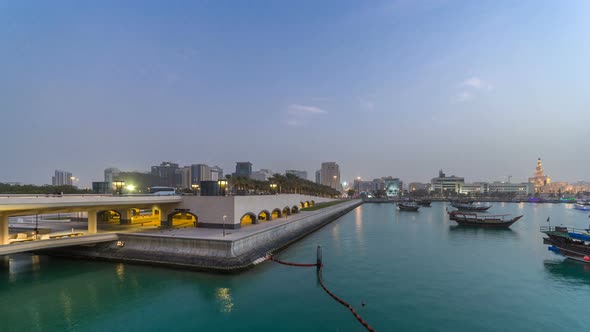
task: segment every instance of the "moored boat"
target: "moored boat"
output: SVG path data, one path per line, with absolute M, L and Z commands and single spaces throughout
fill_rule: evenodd
M 479 215 L 473 212 L 451 211 L 446 210 L 449 216 L 449 219 L 454 221 L 463 226 L 472 226 L 494 228 L 507 228 L 523 217 L 522 215 L 512 218 L 508 218 L 512 215 L 507 214 L 501 215 Z
M 491 205 L 480 205 L 471 203 L 451 202 L 451 205 L 459 210 L 464 211 L 468 211 L 481 212 L 486 211 L 491 208 Z
M 430 207 L 432 202 L 431 200 L 423 199 L 420 200 L 418 200 L 417 203 L 420 207 L 421 206 Z
M 398 204 L 398 207 L 400 211 L 411 211 L 415 212 L 418 211 L 419 207 L 416 203 L 410 202 L 402 202 Z
M 543 243 L 551 246 L 548 249 L 567 258 L 587 263 L 590 263 L 590 229 L 581 229 L 559 226 L 541 226 L 540 231 L 549 237 L 543 238 Z
M 590 210 L 590 201 L 578 201 L 574 206 L 575 209 L 587 211 Z

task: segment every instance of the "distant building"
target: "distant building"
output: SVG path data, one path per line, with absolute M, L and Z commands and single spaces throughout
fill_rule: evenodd
M 212 181 L 216 181 L 220 179 L 223 179 L 223 169 L 217 165 L 210 168 L 211 174 L 211 179 Z
M 551 180 L 548 176 L 544 174 L 541 158 L 538 158 L 537 163 L 533 177 L 529 178 L 529 183 L 533 183 L 535 192 L 543 193 L 545 191 L 544 187 L 550 184 Z
M 73 181 L 72 173 L 67 171 L 59 170 L 55 170 L 54 176 L 52 178 L 52 185 L 56 186 L 60 186 L 67 185 L 71 186 L 73 185 Z
M 248 162 L 236 162 L 236 166 L 234 175 L 237 177 L 241 177 L 250 178 L 250 177 L 252 173 L 252 163 Z
M 267 179 L 271 177 L 272 177 L 273 173 L 270 169 L 260 169 L 259 171 L 255 171 L 251 173 L 250 178 L 254 180 L 263 181 L 269 180 Z
M 435 178 L 432 178 L 431 183 L 431 190 L 434 191 L 444 192 L 445 191 L 450 192 L 454 192 L 458 193 L 464 184 L 464 177 L 457 177 L 453 175 L 449 177 L 446 176 L 444 172 L 441 169 L 439 172 L 439 176 Z
M 194 164 L 190 166 L 191 172 L 191 184 L 199 184 L 199 186 L 202 181 L 211 181 L 211 170 L 209 166 L 205 164 Z
M 321 170 L 317 170 L 315 173 L 315 182 L 316 184 L 320 184 L 322 183 L 321 174 Z
M 399 178 L 387 177 L 382 178 L 382 179 L 384 186 L 384 190 L 386 191 L 386 195 L 389 197 L 395 197 L 400 195 L 402 191 L 403 183 Z
M 426 183 L 413 182 L 409 184 L 408 187 L 409 192 L 426 191 L 430 191 L 431 185 L 432 184 Z
M 534 193 L 534 184 L 530 183 L 513 183 L 496 181 L 488 184 L 488 193 L 514 193 L 520 195 L 529 195 Z
M 191 167 L 189 166 L 185 166 L 176 170 L 176 184 L 177 182 L 179 188 L 191 188 Z
M 465 183 L 460 186 L 459 193 L 464 194 L 474 194 L 472 195 L 479 194 L 484 194 L 488 193 L 488 186 L 489 186 L 487 182 L 475 182 L 473 183 Z
M 136 189 L 137 193 L 147 193 L 149 188 L 155 186 L 160 186 L 160 178 L 152 173 L 135 171 L 131 171 L 127 172 L 125 171 L 121 171 L 118 176 L 117 180 L 124 181 L 126 186 L 133 185 Z
M 158 186 L 176 187 L 179 185 L 176 181 L 177 177 L 176 176 L 176 171 L 179 167 L 178 164 L 170 162 L 163 162 L 158 166 L 151 166 L 151 174 L 158 179 Z
M 113 191 L 112 185 L 112 181 L 110 182 L 104 181 L 106 182 L 92 182 L 92 193 L 95 194 L 111 194 Z
M 121 171 L 117 168 L 106 168 L 104 171 L 104 182 L 108 182 L 111 183 L 118 178 L 119 175 Z
M 338 191 L 342 192 L 342 188 L 340 182 L 340 174 L 339 165 L 335 162 L 322 162 L 320 171 L 321 175 L 321 184 L 328 186 Z
M 285 174 L 292 174 L 300 178 L 301 179 L 307 180 L 307 171 L 299 170 L 287 170 L 286 169 Z

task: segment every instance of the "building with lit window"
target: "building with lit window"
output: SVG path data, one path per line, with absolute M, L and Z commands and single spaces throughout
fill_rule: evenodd
M 439 176 L 435 178 L 432 178 L 431 183 L 431 191 L 440 192 L 452 192 L 459 193 L 461 188 L 465 182 L 463 177 L 457 177 L 453 175 L 449 177 L 446 176 L 444 172 L 441 169 L 439 172 Z

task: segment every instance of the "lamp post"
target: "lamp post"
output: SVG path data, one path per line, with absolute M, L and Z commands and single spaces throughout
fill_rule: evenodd
M 122 195 L 122 190 L 125 184 L 125 181 L 119 180 L 118 180 L 113 181 L 113 182 L 115 186 L 117 196 L 118 195 Z
M 221 196 L 225 196 L 226 194 L 226 189 L 228 181 L 226 180 L 218 180 L 219 190 L 220 188 L 220 194 Z
M 193 192 L 193 193 L 196 197 L 198 194 L 198 190 L 199 192 L 200 186 L 197 184 L 193 184 L 191 185 Z
M 273 183 L 270 184 L 271 191 L 275 194 L 278 192 L 276 192 L 277 186 L 277 184 Z

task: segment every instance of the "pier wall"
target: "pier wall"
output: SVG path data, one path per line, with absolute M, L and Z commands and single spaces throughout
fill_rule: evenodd
M 107 243 L 103 243 L 85 247 L 80 246 L 55 250 L 47 253 L 63 256 L 121 261 L 218 272 L 238 272 L 253 266 L 253 262 L 269 253 L 283 248 L 352 210 L 363 203 L 359 200 L 354 200 L 321 209 L 308 214 L 300 218 L 277 224 L 273 226 L 234 240 L 216 239 L 204 239 L 174 236 L 167 236 L 163 234 L 132 234 L 126 233 L 118 234 L 120 240 Z

